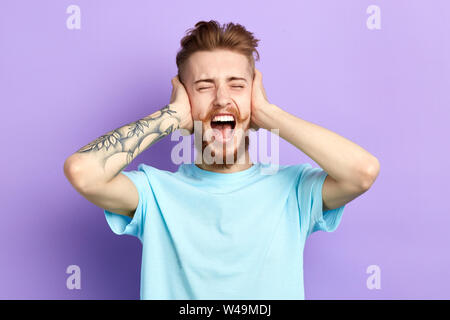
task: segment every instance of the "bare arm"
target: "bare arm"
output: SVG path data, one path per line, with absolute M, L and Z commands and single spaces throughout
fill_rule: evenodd
M 116 213 L 133 216 L 139 200 L 137 189 L 131 180 L 120 172 L 126 167 L 141 153 L 156 142 L 178 129 L 183 129 L 192 133 L 193 125 L 189 101 L 183 85 L 176 78 L 172 79 L 173 88 L 171 102 L 164 107 L 148 116 L 106 133 L 80 149 L 65 160 L 64 167 L 64 174 L 76 190 L 91 202 L 98 206 Z
M 328 175 L 324 183 L 322 193 L 324 211 L 340 207 L 349 202 L 369 189 L 378 175 L 380 166 L 377 158 L 358 145 L 334 132 L 320 126 L 297 117 L 273 105 L 271 109 L 267 109 L 266 121 L 264 125 L 269 129 L 278 128 L 280 137 L 286 140 L 301 150 L 318 164 Z
M 267 96 L 262 83 L 262 74 L 256 69 L 253 83 L 252 102 L 252 119 L 253 127 L 257 129 L 261 127 L 267 130 L 278 129 L 278 135 L 298 148 L 316 162 L 328 174 L 322 187 L 323 211 L 338 208 L 349 202 L 369 189 L 377 177 L 380 169 L 380 165 L 378 159 L 360 146 L 345 138 L 325 128 L 297 117 L 268 102 Z
M 110 181 L 116 176 L 136 158 L 142 152 L 155 143 L 179 128 L 181 119 L 175 107 L 169 104 L 161 109 L 146 117 L 111 131 L 103 135 L 80 149 L 66 160 L 65 168 L 71 166 L 73 173 L 78 175 L 80 187 L 93 185 Z

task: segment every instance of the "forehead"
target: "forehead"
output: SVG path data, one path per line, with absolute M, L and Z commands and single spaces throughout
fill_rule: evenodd
M 226 50 L 216 50 L 212 51 L 200 51 L 196 52 L 189 57 L 187 67 L 187 80 L 193 82 L 202 78 L 225 79 L 231 77 L 242 77 L 250 80 L 250 66 L 247 57 L 242 54 Z

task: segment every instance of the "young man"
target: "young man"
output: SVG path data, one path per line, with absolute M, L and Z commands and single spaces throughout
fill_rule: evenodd
M 289 114 L 267 100 L 260 72 L 254 68 L 253 53 L 258 41 L 242 25 L 230 23 L 222 27 L 215 21 L 201 21 L 181 40 L 181 51 L 177 55 L 178 75 L 172 79 L 173 90 L 169 104 L 151 115 L 107 133 L 79 150 L 67 159 L 64 166 L 66 176 L 77 191 L 94 204 L 103 208 L 109 225 L 116 234 L 126 234 L 138 237 L 142 241 L 141 299 L 304 299 L 303 276 L 303 249 L 308 235 L 318 230 L 330 232 L 337 228 L 346 204 L 369 189 L 378 175 L 379 163 L 375 157 L 354 143 L 324 128 Z M 203 161 L 193 164 L 182 164 L 175 173 L 140 164 L 137 171 L 122 171 L 139 154 L 156 142 L 178 129 L 194 135 L 201 129 L 203 141 L 200 148 L 213 156 L 214 162 Z M 309 163 L 281 167 L 272 174 L 262 173 L 267 165 L 251 162 L 248 150 L 248 139 L 244 133 L 251 129 L 279 129 L 278 134 L 318 163 L 321 168 L 312 168 Z

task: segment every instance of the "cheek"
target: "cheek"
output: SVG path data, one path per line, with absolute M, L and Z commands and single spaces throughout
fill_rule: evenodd
M 191 108 L 191 114 L 194 119 L 199 117 L 200 114 L 201 116 L 202 108 L 202 103 L 201 99 L 197 99 L 199 98 L 195 96 L 191 96 L 190 98 Z
M 251 93 L 250 91 L 247 91 L 243 97 L 243 105 L 244 105 L 246 109 L 250 110 L 251 108 L 251 102 L 252 98 Z
M 200 104 L 193 103 L 191 106 L 191 113 L 193 120 L 201 120 L 206 118 L 207 112 L 206 108 L 205 108 Z
M 203 99 L 194 92 L 193 93 L 190 89 L 189 91 L 189 97 L 191 108 L 191 114 L 194 120 L 198 120 L 200 116 L 202 116 L 203 111 L 204 107 L 202 107 L 204 104 Z
M 242 115 L 244 118 L 251 113 L 251 100 L 249 96 L 241 100 L 240 107 L 240 111 Z

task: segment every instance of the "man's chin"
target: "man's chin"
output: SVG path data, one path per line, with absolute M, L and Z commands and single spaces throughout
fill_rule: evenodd
M 246 151 L 248 151 L 249 141 L 248 137 L 245 137 L 245 143 L 243 140 L 238 146 L 236 143 L 226 144 L 222 144 L 216 141 L 217 142 L 204 143 L 203 148 L 203 162 L 209 165 L 227 166 L 240 163 L 244 163 Z

